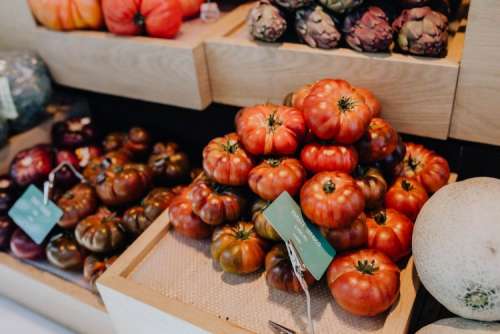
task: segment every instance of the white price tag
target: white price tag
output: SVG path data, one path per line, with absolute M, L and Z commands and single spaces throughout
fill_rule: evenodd
M 7 77 L 0 77 L 0 117 L 7 119 L 15 119 L 19 116 L 12 97 L 8 79 Z

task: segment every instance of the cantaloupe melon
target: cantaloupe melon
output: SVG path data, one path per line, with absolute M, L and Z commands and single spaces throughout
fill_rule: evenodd
M 492 178 L 478 177 L 447 185 L 432 196 L 424 206 L 416 221 L 413 234 L 413 251 L 416 268 L 422 283 L 433 296 L 450 311 L 464 318 L 487 321 L 500 321 L 500 180 Z
M 448 319 L 443 319 L 431 324 L 426 326 L 419 330 L 416 334 L 492 334 L 496 334 L 500 333 L 500 323 L 484 322 L 474 321 L 461 318 L 446 318 Z

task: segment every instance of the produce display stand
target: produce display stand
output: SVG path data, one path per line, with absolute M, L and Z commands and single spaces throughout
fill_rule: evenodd
M 383 106 L 382 116 L 393 124 L 397 130 L 404 133 L 442 139 L 446 139 L 448 134 L 464 37 L 464 33 L 458 33 L 449 40 L 447 57 L 440 59 L 419 57 L 394 53 L 389 54 L 361 53 L 345 48 L 329 50 L 315 49 L 303 44 L 285 43 L 265 43 L 253 41 L 249 35 L 247 26 L 243 24 L 222 36 L 207 40 L 206 50 L 213 96 L 214 101 L 230 105 L 245 106 L 267 101 L 279 104 L 288 93 L 297 89 L 303 85 L 326 77 L 343 78 L 355 85 L 370 88 L 381 101 Z
M 95 294 L 86 289 L 47 272 L 41 270 L 14 258 L 9 254 L 0 252 L 0 294 L 5 296 L 43 315 L 60 323 L 69 328 L 79 332 L 92 333 L 112 333 L 112 325 L 100 298 Z M 58 114 L 38 126 L 28 131 L 10 138 L 9 143 L 0 150 L 0 173 L 7 172 L 12 157 L 19 151 L 37 144 L 50 142 L 50 130 L 54 121 L 61 119 L 65 115 Z
M 500 15 L 500 2 L 493 0 L 473 0 L 470 4 L 467 32 L 457 88 L 455 104 L 449 137 L 471 141 L 500 145 L 500 115 L 499 111 L 500 99 L 499 89 L 500 85 L 500 64 L 498 60 L 500 53 L 500 41 L 498 37 L 498 22 Z
M 166 211 L 121 256 L 98 280 L 97 284 L 118 334 L 129 334 L 142 332 L 153 333 L 216 333 L 220 334 L 253 333 L 272 333 L 266 322 L 272 320 L 299 332 L 304 332 L 305 320 L 305 300 L 303 295 L 288 295 L 282 292 L 270 291 L 265 282 L 265 275 L 238 276 L 222 273 L 212 265 L 212 261 L 208 253 L 209 241 L 195 241 L 186 239 L 171 232 Z M 367 318 L 352 316 L 343 311 L 335 304 L 323 282 L 312 289 L 313 311 L 317 333 L 407 333 L 413 304 L 420 284 L 411 258 L 401 271 L 401 294 L 399 300 L 387 314 L 373 318 Z M 450 182 L 456 181 L 456 174 L 451 174 Z M 141 314 L 141 320 L 137 321 L 137 314 Z
M 90 31 L 56 32 L 36 25 L 25 0 L 15 1 L 1 1 L 0 6 L 0 19 L 4 16 L 5 21 L 0 21 L 0 47 L 23 47 L 36 50 L 48 65 L 53 78 L 57 83 L 71 87 L 103 93 L 201 110 L 207 107 L 212 101 L 203 42 L 206 38 L 224 34 L 245 20 L 245 12 L 237 8 L 233 10 L 221 10 L 221 17 L 213 23 L 204 23 L 199 18 L 184 22 L 177 37 L 170 40 L 145 37 L 118 37 L 106 32 Z M 14 34 L 5 28 L 16 27 Z

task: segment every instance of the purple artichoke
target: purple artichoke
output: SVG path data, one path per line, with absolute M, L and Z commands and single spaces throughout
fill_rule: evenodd
M 274 42 L 282 36 L 286 30 L 287 24 L 279 9 L 271 4 L 267 1 L 259 1 L 255 7 L 249 12 L 248 22 L 251 35 L 256 39 L 268 42 Z
M 319 0 L 320 3 L 328 9 L 335 13 L 336 14 L 343 14 L 349 12 L 363 3 L 364 0 Z
M 299 37 L 305 43 L 314 48 L 331 49 L 337 46 L 341 38 L 341 34 L 337 29 L 334 22 L 330 16 L 323 10 L 321 6 L 316 6 L 312 8 L 303 9 L 296 11 L 296 30 Z
M 446 16 L 438 12 L 434 11 L 429 7 L 416 8 L 404 10 L 398 18 L 393 23 L 393 28 L 397 36 L 397 42 L 401 50 L 412 54 L 426 56 L 439 56 L 443 54 L 447 47 L 448 33 L 447 34 L 448 20 Z
M 314 0 L 272 0 L 272 2 L 276 5 L 288 10 L 296 10 L 303 7 L 307 6 L 313 3 Z
M 345 34 L 345 38 L 350 47 L 358 51 L 378 52 L 388 50 L 392 42 L 392 30 L 388 18 L 382 9 L 378 7 L 372 6 L 366 9 L 356 11 L 346 17 L 343 26 L 343 31 Z

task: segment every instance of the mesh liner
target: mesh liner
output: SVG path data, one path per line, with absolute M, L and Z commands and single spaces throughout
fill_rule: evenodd
M 263 273 L 241 276 L 225 273 L 213 263 L 209 251 L 209 241 L 199 241 L 187 239 L 173 233 L 168 233 L 136 268 L 130 275 L 130 279 L 167 297 L 179 300 L 187 304 L 191 304 L 202 310 L 253 332 L 273 334 L 268 325 L 269 319 L 301 333 L 306 333 L 307 321 L 304 295 L 291 295 L 268 287 Z M 321 282 L 311 289 L 313 315 L 317 334 L 336 333 L 343 334 L 380 331 L 384 323 L 384 317 L 368 318 L 353 316 L 341 310 L 333 301 L 325 282 Z

